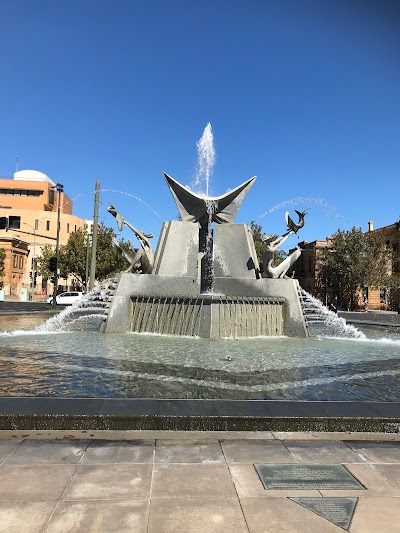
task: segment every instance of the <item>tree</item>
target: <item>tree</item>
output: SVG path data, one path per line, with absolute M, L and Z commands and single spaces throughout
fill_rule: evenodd
M 0 277 L 3 277 L 5 273 L 4 268 L 5 265 L 4 264 L 6 256 L 6 252 L 4 248 L 0 248 Z M 2 282 L 0 282 L 0 287 L 2 286 Z
M 319 277 L 321 284 L 326 286 L 328 294 L 332 297 L 337 296 L 340 303 L 350 309 L 354 309 L 357 301 L 359 291 L 365 287 L 384 288 L 390 288 L 393 284 L 393 279 L 390 274 L 393 261 L 393 250 L 387 247 L 383 236 L 374 232 L 363 233 L 362 229 L 353 227 L 351 231 L 346 232 L 339 230 L 332 238 L 332 245 L 323 249 L 319 271 Z
M 36 258 L 36 270 L 39 276 L 40 276 L 44 279 L 48 279 L 52 277 L 54 273 L 50 271 L 49 264 L 50 258 L 56 257 L 56 253 L 54 247 L 49 245 L 45 245 L 41 250 L 41 254 Z
M 59 263 L 60 275 L 65 278 L 71 275 L 83 286 L 86 281 L 87 245 L 86 231 L 83 229 L 79 229 L 70 235 L 69 239 L 66 245 L 60 247 L 60 258 Z M 116 237 L 113 229 L 107 227 L 102 224 L 99 229 L 97 234 L 96 257 L 96 279 L 102 280 L 112 276 L 126 268 L 127 264 L 118 247 L 113 244 L 112 239 Z M 122 240 L 120 243 L 128 252 L 133 250 L 129 245 Z M 90 267 L 91 250 L 90 245 L 89 254 L 89 265 Z
M 253 220 L 250 224 L 250 229 L 252 234 L 255 247 L 256 253 L 259 263 L 262 269 L 262 258 L 265 252 L 266 248 L 266 244 L 263 240 L 263 233 L 261 225 L 257 225 Z M 278 265 L 286 258 L 287 254 L 284 250 L 279 250 L 279 249 L 275 251 L 273 265 L 274 267 Z M 276 234 L 272 238 L 276 240 L 277 236 Z
M 255 247 L 256 254 L 260 264 L 262 260 L 263 255 L 266 249 L 266 243 L 262 240 L 263 234 L 261 225 L 257 225 L 255 221 L 251 221 L 250 226 L 251 234 L 252 234 Z

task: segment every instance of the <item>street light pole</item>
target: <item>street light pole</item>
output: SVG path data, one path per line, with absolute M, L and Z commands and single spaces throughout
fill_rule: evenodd
M 89 290 L 93 290 L 96 274 L 96 259 L 97 237 L 97 231 L 99 202 L 100 192 L 100 182 L 98 179 L 96 182 L 95 191 L 94 214 L 92 234 L 92 247 L 91 260 L 90 273 Z
M 33 242 L 33 249 L 32 266 L 32 270 L 31 291 L 31 296 L 32 302 L 34 299 L 35 275 L 36 269 L 36 230 L 38 229 L 37 224 L 38 221 L 35 221 L 35 226 L 33 226 L 27 223 L 23 222 L 24 225 L 26 225 L 30 226 L 33 230 L 34 239 Z
M 53 307 L 57 306 L 56 305 L 56 298 L 58 290 L 59 266 L 59 250 L 60 228 L 60 220 L 61 198 L 61 192 L 63 192 L 63 185 L 58 183 L 54 188 L 58 193 L 58 207 L 57 226 L 56 249 L 56 271 L 54 274 L 54 283 L 53 302 Z

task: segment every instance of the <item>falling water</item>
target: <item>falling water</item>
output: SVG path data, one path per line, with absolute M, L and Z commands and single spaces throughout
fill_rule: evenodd
M 204 232 L 204 238 L 202 251 L 203 253 L 201 279 L 201 293 L 212 293 L 213 289 L 213 280 L 214 276 L 213 265 L 213 240 L 212 219 L 217 207 L 217 203 L 213 200 L 206 200 L 207 212 L 208 218 L 207 227 L 202 229 L 201 234 Z
M 77 330 L 97 329 L 104 317 L 106 302 L 101 299 L 100 292 L 104 287 L 100 286 L 95 288 L 87 294 L 78 299 L 73 305 L 66 307 L 60 312 L 50 318 L 44 323 L 36 327 L 34 331 L 40 333 L 49 333 L 53 332 Z
M 105 192 L 116 193 L 124 195 L 132 198 L 140 203 L 146 207 L 155 214 L 158 218 L 162 219 L 162 216 L 146 202 L 140 198 L 132 194 L 125 191 L 122 191 L 114 189 L 101 189 L 100 192 Z M 80 198 L 86 195 L 86 194 L 90 194 L 92 197 L 94 193 L 82 193 L 75 195 L 72 199 L 72 201 L 75 201 Z
M 317 337 L 342 337 L 358 339 L 365 339 L 366 336 L 354 326 L 347 324 L 345 319 L 339 316 L 335 313 L 329 310 L 321 301 L 314 297 L 302 288 L 302 294 L 304 305 L 305 314 L 312 334 Z
M 257 222 L 261 219 L 270 214 L 282 208 L 290 207 L 303 206 L 307 207 L 314 206 L 319 208 L 337 220 L 341 220 L 346 223 L 346 226 L 350 224 L 340 212 L 334 207 L 328 204 L 324 198 L 316 197 L 296 197 L 296 198 L 284 201 L 274 206 L 269 209 L 263 214 L 256 219 Z
M 209 196 L 209 188 L 210 180 L 215 163 L 216 155 L 213 140 L 213 135 L 211 123 L 208 123 L 204 130 L 203 135 L 196 144 L 197 148 L 197 153 L 198 159 L 195 178 L 190 188 L 195 191 L 197 190 L 200 192 L 204 193 L 203 185 L 205 185 L 205 195 Z

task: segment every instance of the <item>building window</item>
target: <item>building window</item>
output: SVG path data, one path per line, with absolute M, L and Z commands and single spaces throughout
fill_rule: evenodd
M 23 256 L 21 256 L 23 255 L 19 256 L 19 268 L 22 269 L 23 269 Z
M 77 226 L 75 224 L 74 228 L 75 227 L 74 231 L 76 232 L 77 230 Z
M 36 190 L 16 189 L 4 188 L 0 188 L 0 195 L 17 196 L 39 196 L 43 194 L 43 190 Z
M 50 222 L 48 219 L 46 222 L 46 230 L 49 231 L 50 229 Z
M 18 266 L 18 255 L 14 255 L 13 258 L 13 268 L 17 268 Z
M 34 223 L 34 229 L 37 230 L 39 226 L 39 221 L 37 218 Z
M 67 233 L 69 233 L 70 229 L 70 226 L 68 222 L 67 225 L 67 231 L 66 229 Z
M 19 216 L 9 216 L 9 228 L 12 229 L 20 229 L 20 224 L 21 224 L 20 220 L 21 220 Z
M 49 189 L 49 203 L 50 205 L 54 205 L 54 191 L 53 189 Z

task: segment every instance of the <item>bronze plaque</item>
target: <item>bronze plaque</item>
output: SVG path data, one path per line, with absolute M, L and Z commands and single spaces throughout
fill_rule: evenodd
M 297 503 L 331 522 L 345 530 L 348 530 L 359 498 L 332 497 L 300 498 L 289 498 L 293 501 Z
M 254 464 L 256 470 L 265 489 L 270 490 L 289 490 L 293 489 L 306 490 L 364 490 L 365 488 L 346 468 L 341 465 L 335 464 L 331 465 L 327 464 Z

